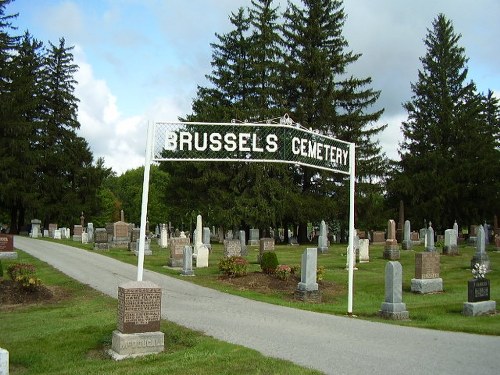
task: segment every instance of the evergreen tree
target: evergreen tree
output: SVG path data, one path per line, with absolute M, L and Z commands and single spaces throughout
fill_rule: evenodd
M 477 94 L 475 85 L 472 81 L 466 82 L 468 70 L 464 47 L 459 46 L 460 35 L 455 33 L 452 22 L 440 13 L 432 24 L 424 41 L 428 51 L 421 60 L 423 69 L 418 71 L 418 81 L 411 85 L 413 93 L 412 99 L 403 104 L 408 113 L 408 119 L 401 125 L 404 139 L 400 146 L 401 161 L 390 188 L 397 200 L 402 199 L 405 203 L 407 216 L 420 223 L 425 219 L 432 221 L 434 228 L 441 230 L 451 227 L 455 219 L 463 225 L 484 221 L 484 215 L 493 215 L 491 204 L 495 185 L 498 198 L 498 148 L 495 152 L 492 130 L 493 126 L 489 126 L 485 118 L 481 94 Z
M 348 66 L 359 59 L 361 55 L 346 51 L 348 44 L 342 34 L 342 30 L 346 17 L 343 10 L 341 1 L 321 0 L 304 0 L 302 8 L 290 1 L 285 15 L 284 36 L 286 51 L 285 63 L 287 79 L 282 80 L 292 118 L 303 126 L 317 130 L 323 134 L 357 144 L 356 163 L 358 210 L 362 210 L 362 205 L 368 205 L 370 195 L 379 194 L 382 190 L 373 183 L 384 176 L 387 161 L 374 137 L 386 127 L 374 124 L 379 119 L 383 111 L 368 112 L 378 98 L 380 93 L 369 88 L 370 78 L 359 79 L 348 75 Z M 296 170 L 298 183 L 302 190 L 301 199 L 320 202 L 320 207 L 328 207 L 329 217 L 321 216 L 325 212 L 316 210 L 314 215 L 304 210 L 300 219 L 300 241 L 304 241 L 306 234 L 306 224 L 308 220 L 317 221 L 323 219 L 340 219 L 347 225 L 348 201 L 348 185 L 345 178 L 328 174 L 307 168 L 301 168 Z

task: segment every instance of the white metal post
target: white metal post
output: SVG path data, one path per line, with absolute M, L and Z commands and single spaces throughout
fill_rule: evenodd
M 354 260 L 354 232 L 355 228 L 354 221 L 354 203 L 355 181 L 355 144 L 351 143 L 349 146 L 349 154 L 350 176 L 349 206 L 349 242 L 348 261 L 349 265 L 348 270 L 348 315 L 352 316 L 353 310 L 353 282 Z
M 145 245 L 146 227 L 147 213 L 148 197 L 149 187 L 150 167 L 152 156 L 152 147 L 154 132 L 154 125 L 153 121 L 148 123 L 147 134 L 146 147 L 145 160 L 144 173 L 142 197 L 140 230 L 139 247 L 138 262 L 137 281 L 143 281 L 143 273 L 144 253 Z

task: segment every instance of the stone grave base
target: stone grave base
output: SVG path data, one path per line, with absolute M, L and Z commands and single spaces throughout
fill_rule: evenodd
M 146 256 L 153 255 L 152 250 L 147 248 L 145 248 L 144 251 L 144 255 Z M 139 255 L 139 251 L 138 250 L 134 250 L 134 254 L 137 256 Z
M 125 240 L 113 240 L 111 243 L 111 247 L 114 248 L 127 248 L 128 250 L 129 240 L 127 239 Z
M 463 315 L 468 316 L 477 316 L 491 314 L 496 314 L 496 301 L 488 300 L 489 301 L 471 302 L 464 302 L 463 307 Z
M 386 248 L 383 253 L 383 259 L 390 260 L 399 260 L 400 258 L 400 250 L 398 249 Z
M 430 293 L 443 292 L 443 282 L 442 278 L 424 279 L 416 279 L 412 278 L 411 281 L 411 291 L 415 293 L 426 294 Z
M 406 309 L 406 303 L 395 303 L 383 302 L 379 314 L 380 316 L 386 319 L 397 320 L 405 320 L 409 319 L 409 313 Z
M 248 246 L 253 246 L 258 247 L 260 245 L 260 241 L 258 240 L 249 240 L 248 242 Z
M 13 251 L 1 251 L 0 254 L 0 259 L 17 259 L 18 257 L 18 256 L 17 252 Z
M 318 254 L 323 254 L 328 253 L 328 247 L 319 247 L 317 248 Z
M 73 241 L 78 242 L 82 242 L 82 236 L 80 235 L 73 235 L 72 238 Z
M 294 294 L 294 299 L 304 302 L 321 303 L 321 292 L 318 290 L 311 291 L 301 290 L 297 289 Z
M 169 258 L 167 262 L 167 266 L 170 267 L 176 268 L 181 267 L 182 269 L 183 265 L 183 259 L 179 259 Z
M 453 245 L 451 246 L 445 246 L 444 245 L 442 254 L 445 255 L 459 255 L 458 245 Z
M 125 334 L 115 329 L 112 336 L 112 347 L 108 352 L 114 360 L 121 360 L 123 359 L 159 353 L 164 350 L 164 332 L 150 332 Z
M 411 250 L 413 246 L 413 242 L 410 240 L 403 240 L 402 243 L 402 249 L 405 250 Z
M 182 270 L 181 274 L 179 275 L 184 276 L 195 276 L 194 271 L 192 270 Z
M 94 250 L 109 250 L 109 244 L 107 243 L 94 243 Z
M 129 242 L 128 245 L 128 250 L 131 251 L 135 251 L 137 247 L 137 243 L 135 241 L 133 242 Z

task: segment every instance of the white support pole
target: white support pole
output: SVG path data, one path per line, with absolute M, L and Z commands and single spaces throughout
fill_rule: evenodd
M 351 143 L 349 146 L 349 154 L 350 176 L 349 206 L 349 245 L 348 258 L 349 262 L 348 273 L 348 315 L 352 317 L 353 309 L 353 288 L 354 254 L 354 231 L 355 227 L 354 222 L 354 214 L 355 170 L 355 144 Z
M 146 227 L 147 213 L 148 197 L 149 187 L 150 167 L 152 156 L 152 148 L 154 132 L 154 123 L 148 122 L 145 160 L 144 173 L 142 197 L 141 214 L 140 230 L 139 247 L 138 262 L 137 277 L 137 281 L 143 281 L 143 273 L 144 253 L 145 245 Z

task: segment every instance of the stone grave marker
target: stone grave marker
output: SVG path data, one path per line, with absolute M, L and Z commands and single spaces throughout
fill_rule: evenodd
M 151 241 L 150 239 L 146 237 L 145 239 L 144 246 L 144 255 L 146 256 L 153 255 L 151 248 Z M 134 252 L 137 257 L 139 253 L 139 248 L 140 242 L 138 239 L 135 243 L 136 248 L 135 248 Z
M 94 243 L 94 228 L 93 223 L 88 223 L 87 225 L 88 241 L 92 243 L 93 241 Z
M 167 248 L 168 246 L 168 232 L 167 228 L 165 224 L 162 224 L 161 227 L 160 233 L 160 237 L 159 246 L 162 248 Z
M 80 225 L 74 225 L 73 234 L 73 241 L 82 243 L 81 242 L 82 238 L 83 227 Z
M 367 239 L 360 239 L 359 242 L 359 263 L 368 263 L 369 261 L 369 240 Z
M 49 238 L 54 238 L 54 231 L 58 228 L 57 224 L 53 223 L 49 223 L 48 229 L 49 233 Z
M 246 242 L 246 234 L 244 230 L 240 230 L 239 235 L 239 240 L 241 244 L 241 254 L 242 256 L 246 256 L 248 253 Z
M 374 231 L 372 237 L 372 243 L 375 244 L 384 244 L 385 242 L 385 232 L 381 231 Z
M 425 243 L 425 251 L 430 252 L 436 251 L 434 237 L 434 231 L 432 227 L 432 223 L 430 222 L 429 221 L 429 226 L 426 232 Z
M 234 239 L 230 240 L 226 239 L 225 241 L 224 239 L 224 257 L 238 256 L 242 256 L 241 242 L 240 240 Z
M 53 233 L 53 238 L 56 239 L 62 239 L 62 234 L 61 229 L 55 229 Z
M 170 239 L 168 246 L 169 251 L 169 258 L 166 264 L 171 267 L 182 267 L 183 263 L 183 252 L 185 246 L 189 245 L 189 239 L 185 237 L 183 238 L 179 237 L 175 237 Z
M 476 316 L 496 313 L 496 301 L 490 300 L 490 280 L 485 278 L 486 272 L 486 267 L 477 263 L 473 270 L 474 279 L 468 281 L 468 301 L 463 304 L 463 314 L 466 316 Z
M 0 375 L 8 375 L 9 373 L 9 353 L 6 349 L 0 348 Z
M 404 224 L 403 238 L 402 245 L 403 250 L 411 250 L 413 245 L 413 243 L 411 237 L 410 238 L 411 232 L 411 225 L 409 220 L 406 220 Z
M 114 223 L 113 224 L 113 246 L 116 247 L 123 247 L 128 248 L 128 245 L 130 241 L 129 226 L 129 224 L 123 221 L 119 221 Z
M 379 313 L 384 318 L 396 320 L 405 320 L 409 318 L 409 313 L 406 309 L 406 304 L 402 302 L 402 267 L 400 263 L 396 261 L 390 261 L 386 263 L 385 272 L 385 302 L 382 303 Z
M 266 252 L 271 252 L 275 250 L 275 240 L 272 238 L 261 238 L 260 241 L 259 251 L 258 262 L 260 263 L 261 258 L 263 253 Z
M 426 294 L 430 293 L 443 292 L 443 281 L 440 277 L 440 254 L 436 252 L 415 253 L 415 278 L 411 279 L 411 291 L 415 293 Z
M 199 268 L 206 268 L 208 267 L 209 255 L 209 251 L 207 247 L 203 244 L 198 248 L 198 252 L 194 257 L 196 261 L 196 267 Z
M 89 242 L 88 237 L 88 233 L 84 232 L 82 232 L 81 239 L 81 240 L 83 244 L 87 244 Z
M 113 331 L 112 340 L 112 346 L 110 353 L 115 360 L 145 355 L 162 352 L 164 349 L 164 334 L 160 331 L 161 309 L 161 288 L 149 281 L 130 281 L 119 286 L 118 293 L 118 319 L 117 330 Z
M 210 228 L 208 227 L 203 227 L 203 243 L 211 252 L 211 235 Z
M 132 229 L 130 232 L 130 241 L 128 245 L 129 252 L 130 251 L 137 251 L 137 245 L 139 241 L 140 235 L 140 228 L 132 228 Z
M 456 233 L 455 229 L 446 229 L 445 232 L 444 239 L 443 254 L 448 255 L 458 255 L 458 246 L 457 241 L 458 237 Z
M 490 271 L 490 262 L 488 254 L 486 253 L 485 244 L 485 233 L 482 225 L 480 225 L 477 232 L 476 252 L 471 260 L 471 269 L 474 269 L 475 264 L 484 265 L 486 269 L 486 273 Z
M 14 236 L 9 234 L 0 233 L 0 259 L 17 259 L 18 255 L 16 251 L 14 251 Z
M 194 276 L 192 265 L 193 254 L 192 253 L 192 247 L 188 245 L 187 244 L 184 248 L 183 253 L 183 268 L 181 274 L 183 276 Z
M 385 244 L 383 255 L 384 259 L 392 260 L 396 260 L 400 258 L 400 253 L 399 246 L 396 239 L 396 232 L 395 223 L 392 219 L 388 221 L 387 241 L 386 239 Z
M 320 224 L 320 233 L 318 237 L 318 247 L 317 249 L 318 253 L 327 253 L 328 251 L 328 230 L 326 224 L 324 220 L 322 220 Z
M 96 228 L 94 234 L 94 250 L 109 250 L 108 234 L 105 228 Z
M 298 284 L 294 295 L 296 299 L 306 302 L 321 302 L 321 295 L 317 281 L 317 262 L 318 248 L 306 248 L 302 255 L 301 270 L 301 280 Z
M 259 229 L 253 229 L 250 229 L 250 233 L 249 238 L 250 236 L 248 243 L 249 246 L 259 246 L 260 243 L 259 238 Z
M 31 229 L 30 236 L 33 238 L 37 238 L 41 236 L 40 225 L 41 227 L 41 220 L 37 219 L 33 219 L 32 221 L 31 219 Z

